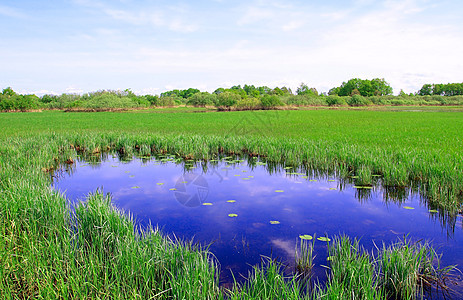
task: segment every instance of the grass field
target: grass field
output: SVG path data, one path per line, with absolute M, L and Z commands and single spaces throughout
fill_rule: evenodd
M 210 253 L 187 244 L 170 240 L 155 230 L 140 235 L 134 234 L 132 219 L 114 209 L 103 195 L 90 195 L 88 201 L 71 214 L 64 198 L 50 190 L 46 170 L 60 165 L 70 158 L 75 159 L 78 150 L 84 153 L 97 153 L 107 150 L 119 151 L 128 155 L 167 152 L 198 159 L 208 159 L 220 153 L 258 154 L 277 164 L 300 166 L 336 173 L 340 176 L 358 176 L 358 183 L 371 184 L 373 175 L 380 175 L 385 186 L 412 186 L 428 198 L 430 207 L 436 207 L 452 215 L 461 210 L 463 187 L 463 120 L 461 112 L 436 112 L 348 110 L 270 111 L 187 113 L 191 110 L 174 110 L 161 113 L 142 111 L 118 113 L 65 113 L 58 111 L 0 114 L 0 239 L 0 294 L 4 299 L 49 298 L 101 299 L 126 297 L 136 299 L 221 299 L 227 294 L 219 290 L 216 264 Z M 404 295 L 403 299 L 414 298 L 422 269 L 436 273 L 428 266 L 435 256 L 428 246 L 415 248 L 411 246 L 385 247 L 381 263 L 389 268 L 392 257 L 406 257 L 424 262 L 425 266 L 417 265 L 413 271 L 406 263 L 399 271 L 408 270 L 411 275 L 403 279 L 391 269 L 391 274 L 381 279 L 369 265 L 369 260 L 354 242 L 340 239 L 330 250 L 330 255 L 342 261 L 351 256 L 352 267 L 333 266 L 327 288 L 321 287 L 311 296 L 336 297 L 340 295 L 367 295 L 368 300 L 385 294 Z M 302 292 L 297 278 L 284 279 L 277 266 L 270 262 L 262 268 L 257 267 L 248 284 L 227 293 L 231 299 L 261 299 L 264 292 L 290 299 L 311 298 Z M 356 268 L 366 270 L 360 279 L 352 277 L 353 282 L 344 284 L 345 274 Z M 403 291 L 389 291 L 390 286 L 403 286 Z

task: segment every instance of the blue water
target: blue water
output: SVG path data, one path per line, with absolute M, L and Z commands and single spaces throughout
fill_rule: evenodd
M 105 161 L 95 164 L 79 161 L 55 180 L 54 187 L 65 194 L 71 202 L 83 200 L 88 193 L 100 189 L 112 195 L 114 205 L 132 214 L 140 226 L 157 225 L 167 234 L 174 234 L 178 237 L 206 244 L 211 244 L 210 248 L 221 264 L 223 282 L 232 281 L 230 269 L 236 277 L 247 275 L 251 265 L 259 264 L 263 255 L 275 258 L 291 266 L 299 236 L 305 234 L 331 237 L 338 234 L 344 234 L 361 239 L 361 243 L 366 249 L 373 250 L 377 244 L 396 242 L 405 235 L 414 240 L 429 239 L 442 255 L 442 265 L 456 264 L 463 267 L 463 235 L 462 216 L 451 217 L 431 212 L 419 195 L 406 191 L 385 191 L 379 185 L 371 189 L 356 189 L 352 183 L 340 182 L 336 177 L 308 175 L 300 170 L 278 168 L 272 169 L 263 163 L 257 164 L 244 161 L 230 163 L 223 159 L 209 164 L 188 161 L 182 162 L 166 158 L 140 159 L 124 162 L 110 155 Z M 327 242 L 315 241 L 315 273 L 323 280 L 326 269 L 321 265 L 327 265 Z M 270 224 L 276 220 L 280 224 Z M 236 218 L 228 215 L 237 214 Z

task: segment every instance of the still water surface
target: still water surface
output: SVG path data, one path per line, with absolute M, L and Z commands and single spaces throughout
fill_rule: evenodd
M 112 195 L 114 205 L 133 214 L 138 225 L 145 226 L 149 224 L 158 225 L 165 233 L 206 244 L 212 243 L 210 249 L 217 257 L 221 265 L 221 280 L 226 283 L 232 280 L 230 269 L 237 278 L 240 274 L 247 275 L 251 265 L 259 264 L 262 256 L 277 258 L 290 265 L 294 258 L 295 248 L 300 235 L 306 234 L 331 237 L 340 234 L 361 238 L 361 243 L 366 249 L 375 250 L 375 245 L 397 241 L 405 235 L 414 240 L 429 239 L 442 255 L 443 265 L 456 264 L 463 267 L 463 228 L 461 215 L 451 218 L 443 216 L 440 212 L 430 212 L 425 202 L 418 195 L 403 191 L 387 191 L 377 186 L 372 189 L 360 189 L 331 176 L 317 176 L 288 168 L 272 168 L 254 159 L 239 161 L 229 158 L 210 163 L 177 160 L 168 157 L 122 161 L 115 157 L 108 156 L 104 161 L 94 164 L 79 161 L 54 181 L 55 188 L 63 192 L 72 203 L 83 200 L 88 193 L 100 189 Z M 326 242 L 315 241 L 315 273 L 322 281 L 326 270 L 322 265 L 327 265 Z

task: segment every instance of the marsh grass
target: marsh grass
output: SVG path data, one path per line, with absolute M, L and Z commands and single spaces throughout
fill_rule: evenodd
M 422 243 L 416 242 L 414 243 L 405 237 L 404 239 L 389 246 L 383 245 L 380 251 L 378 262 L 379 275 L 378 284 L 388 298 L 399 299 L 414 299 L 418 296 L 423 296 L 425 291 L 429 292 L 432 286 L 436 286 L 444 291 L 448 289 L 446 282 L 452 272 L 456 270 L 455 266 L 441 268 L 440 263 L 440 258 L 431 245 L 427 242 Z
M 109 196 L 97 192 L 89 195 L 73 212 L 64 197 L 50 188 L 49 177 L 69 159 L 77 161 L 77 153 L 94 158 L 96 163 L 105 155 L 105 151 L 118 151 L 122 157 L 131 158 L 133 154 L 147 155 L 170 154 L 187 159 L 208 161 L 224 155 L 233 156 L 251 153 L 259 155 L 269 166 L 302 166 L 303 170 L 319 170 L 331 174 L 341 168 L 349 173 L 368 166 L 372 174 L 381 174 L 386 185 L 400 182 L 411 176 L 421 183 L 420 192 L 431 196 L 430 201 L 440 208 L 455 211 L 461 207 L 462 175 L 458 163 L 452 160 L 422 159 L 410 164 L 405 154 L 397 156 L 381 156 L 381 150 L 374 154 L 358 151 L 357 147 L 327 142 L 300 140 L 247 137 L 98 133 L 68 133 L 4 139 L 0 149 L 0 299 L 115 299 L 119 298 L 142 299 L 250 299 L 294 299 L 346 297 L 358 296 L 367 300 L 388 294 L 416 298 L 416 288 L 443 283 L 451 268 L 440 268 L 438 257 L 429 245 L 421 247 L 408 243 L 401 246 L 393 245 L 382 252 L 380 267 L 372 267 L 373 257 L 359 248 L 358 242 L 342 236 L 329 245 L 330 266 L 329 279 L 325 287 L 318 285 L 313 292 L 307 292 L 299 275 L 284 276 L 279 264 L 270 260 L 255 268 L 248 281 L 223 295 L 218 286 L 219 267 L 212 254 L 205 248 L 164 235 L 157 228 L 138 229 L 130 215 L 113 207 Z M 313 248 L 307 245 L 298 257 L 301 268 L 307 270 L 312 262 Z M 391 159 L 403 159 L 399 164 L 388 163 Z

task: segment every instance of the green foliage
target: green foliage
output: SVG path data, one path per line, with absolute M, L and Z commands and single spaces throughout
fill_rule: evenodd
M 393 91 L 391 86 L 383 79 L 375 78 L 371 80 L 364 80 L 357 78 L 353 78 L 347 82 L 343 82 L 341 86 L 333 88 L 329 91 L 329 95 L 348 96 L 358 94 L 365 97 L 374 96 L 383 96 L 392 94 Z
M 347 98 L 347 104 L 350 106 L 366 106 L 371 104 L 371 101 L 367 98 L 364 97 L 360 95 L 352 95 L 352 96 Z
M 346 98 L 335 95 L 331 95 L 327 97 L 326 98 L 326 102 L 328 105 L 329 106 L 343 106 L 347 105 L 347 103 Z
M 24 111 L 31 110 L 39 108 L 39 98 L 35 95 L 22 95 L 15 93 L 10 87 L 6 87 L 8 88 L 3 89 L 2 94 L 0 94 L 0 111 Z
M 211 105 L 215 105 L 217 101 L 217 95 L 215 94 L 211 94 L 207 92 L 199 92 L 190 97 L 187 103 L 188 105 L 192 105 L 198 107 L 203 107 Z
M 261 103 L 261 104 L 264 109 L 268 109 L 275 108 L 275 107 L 283 105 L 283 104 L 278 96 L 274 95 L 265 95 L 260 99 Z
M 252 97 L 246 97 L 248 98 L 243 98 L 237 101 L 236 105 L 235 106 L 237 110 L 250 110 L 259 109 L 261 104 L 260 100 L 258 98 Z
M 314 88 L 309 88 L 305 83 L 301 83 L 301 85 L 297 88 L 296 93 L 298 95 L 314 96 L 318 96 L 318 91 Z
M 463 95 L 463 83 L 449 83 L 447 84 L 424 84 L 421 89 L 417 92 L 417 95 L 425 96 L 427 95 L 431 95 L 452 96 Z
M 239 94 L 227 91 L 219 94 L 218 93 L 216 105 L 220 109 L 229 109 L 237 103 L 241 98 Z

